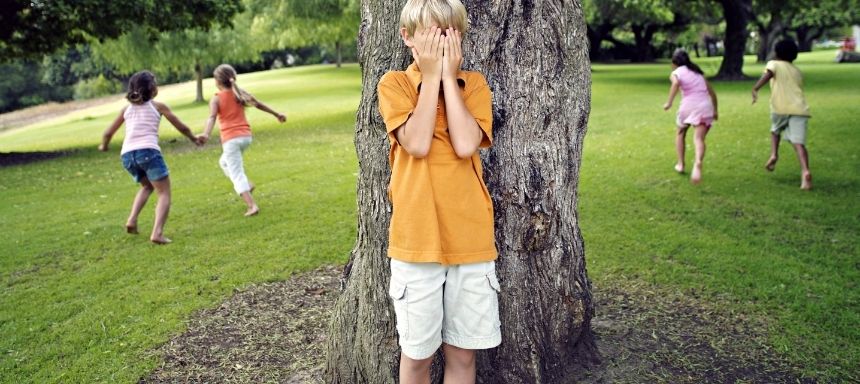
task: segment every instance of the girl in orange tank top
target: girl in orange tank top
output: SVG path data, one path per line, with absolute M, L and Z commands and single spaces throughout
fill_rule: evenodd
M 220 137 L 223 151 L 219 163 L 226 176 L 231 180 L 235 191 L 248 206 L 244 216 L 254 216 L 260 211 L 252 195 L 254 187 L 245 174 L 242 154 L 249 146 L 252 140 L 251 130 L 244 113 L 244 106 L 251 105 L 276 117 L 278 121 L 282 123 L 286 122 L 286 116 L 273 110 L 255 98 L 249 93 L 238 87 L 236 83 L 236 72 L 229 64 L 222 64 L 215 69 L 213 75 L 219 90 L 210 102 L 210 115 L 207 121 L 205 132 L 200 135 L 200 141 L 207 142 L 217 119 L 220 126 Z

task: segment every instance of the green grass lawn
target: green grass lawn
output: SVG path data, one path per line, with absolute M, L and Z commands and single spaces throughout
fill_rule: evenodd
M 165 231 L 176 243 L 163 247 L 149 245 L 146 235 L 127 236 L 121 228 L 136 188 L 118 162 L 121 131 L 108 154 L 95 151 L 101 133 L 121 108 L 122 102 L 93 108 L 24 128 L 0 133 L 0 151 L 75 150 L 71 155 L 50 161 L 0 169 L 0 279 L 0 382 L 133 382 L 150 371 L 160 360 L 152 351 L 182 329 L 193 310 L 214 306 L 237 289 L 252 283 L 285 279 L 292 273 L 346 260 L 355 235 L 355 181 L 357 166 L 352 140 L 353 121 L 360 90 L 360 72 L 355 65 L 340 69 L 317 66 L 242 75 L 239 83 L 268 104 L 289 114 L 288 125 L 278 125 L 272 117 L 254 109 L 248 113 L 256 138 L 246 158 L 249 176 L 257 185 L 262 214 L 249 220 L 216 162 L 221 150 L 214 144 L 198 150 L 164 122 L 161 144 L 171 171 L 175 202 Z M 799 191 L 799 167 L 791 147 L 785 145 L 775 173 L 762 170 L 769 151 L 767 90 L 762 91 L 763 102 L 750 107 L 749 89 L 753 82 L 714 84 L 720 99 L 720 119 L 709 136 L 703 185 L 695 186 L 674 172 L 674 112 L 661 111 L 668 89 L 669 65 L 595 65 L 592 110 L 580 182 L 580 219 L 586 242 L 589 273 L 598 288 L 631 278 L 728 303 L 733 311 L 767 319 L 772 346 L 811 376 L 831 381 L 858 379 L 860 306 L 858 302 L 860 210 L 860 163 L 854 117 L 860 97 L 860 66 L 831 64 L 832 51 L 804 55 L 796 62 L 807 78 L 807 95 L 813 114 L 808 141 L 815 191 Z M 192 104 L 193 84 L 163 87 L 158 96 L 199 133 L 208 112 L 204 105 Z M 151 204 L 141 216 L 141 227 L 148 230 L 153 214 Z M 704 71 L 714 74 L 718 60 L 701 60 Z M 745 72 L 758 75 L 763 66 L 748 62 Z M 205 85 L 208 95 L 215 91 L 211 79 Z
M 809 376 L 860 380 L 860 289 L 860 251 L 857 237 L 860 232 L 860 167 L 856 115 L 860 101 L 860 65 L 832 64 L 833 51 L 801 55 L 796 63 L 805 76 L 806 95 L 812 113 L 807 144 L 815 189 L 811 192 L 800 191 L 800 168 L 792 147 L 783 143 L 776 171 L 768 174 L 763 167 L 769 155 L 769 87 L 760 92 L 760 102 L 751 106 L 751 82 L 713 84 L 719 98 L 720 119 L 708 135 L 703 184 L 692 187 L 687 177 L 674 173 L 674 112 L 661 111 L 668 94 L 670 65 L 595 65 L 591 120 L 585 144 L 581 181 L 580 219 L 586 242 L 588 269 L 597 286 L 632 278 L 698 295 L 725 298 L 743 312 L 764 315 L 769 321 L 769 336 L 774 348 L 787 356 Z M 717 73 L 719 59 L 699 60 L 707 75 Z M 758 77 L 764 66 L 748 60 L 745 73 Z M 692 132 L 688 133 L 687 164 L 692 165 Z

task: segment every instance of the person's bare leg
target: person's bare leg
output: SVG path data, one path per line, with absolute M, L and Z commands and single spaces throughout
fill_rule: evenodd
M 169 176 L 160 180 L 151 182 L 155 189 L 158 199 L 156 209 L 155 220 L 152 233 L 149 240 L 157 244 L 167 244 L 171 242 L 171 240 L 163 236 L 163 229 L 169 214 L 169 211 L 171 203 L 171 190 Z
M 255 215 L 259 212 L 259 208 L 256 204 L 250 191 L 247 191 L 240 194 L 240 196 L 248 207 L 247 212 L 243 215 L 247 216 L 251 216 Z
M 143 177 L 140 182 L 141 187 L 137 193 L 133 202 L 130 214 L 125 225 L 127 233 L 132 234 L 137 234 L 139 233 L 137 225 L 138 218 L 140 213 L 148 200 L 154 189 L 153 185 L 149 181 L 146 177 Z
M 678 173 L 683 173 L 685 169 L 685 139 L 688 128 L 687 126 L 682 128 L 678 128 L 676 138 L 676 149 L 678 160 L 674 168 Z
M 778 153 L 780 141 L 780 136 L 776 133 L 772 133 L 771 138 L 771 154 L 765 166 L 766 170 L 771 172 L 774 171 L 776 164 L 778 160 Z
M 793 144 L 799 161 L 801 166 L 802 172 L 801 185 L 801 189 L 806 190 L 810 190 L 812 187 L 812 177 L 809 169 L 808 160 L 808 153 L 806 149 L 804 144 Z
M 473 384 L 476 380 L 476 362 L 474 350 L 464 349 L 447 344 L 443 344 L 443 352 L 445 356 L 444 379 L 444 384 Z
M 399 382 L 402 384 L 430 384 L 430 367 L 433 359 L 432 355 L 430 358 L 419 360 L 415 360 L 401 353 L 399 374 L 400 378 Z
M 697 125 L 695 129 L 694 139 L 695 147 L 695 161 L 693 170 L 691 176 L 691 182 L 698 185 L 701 181 L 702 166 L 706 148 L 705 142 L 705 138 L 709 130 L 709 127 L 702 125 Z

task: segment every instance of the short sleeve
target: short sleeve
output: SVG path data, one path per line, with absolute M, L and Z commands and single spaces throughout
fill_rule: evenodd
M 380 80 L 377 87 L 379 107 L 380 112 L 383 118 L 389 138 L 394 142 L 393 131 L 405 123 L 413 112 L 415 107 L 414 102 L 397 78 L 398 73 L 390 72 L 384 75 Z
M 476 84 L 467 87 L 468 91 L 464 96 L 464 102 L 468 110 L 475 119 L 478 125 L 485 135 L 479 146 L 481 148 L 486 148 L 491 146 L 493 138 L 492 133 L 492 93 L 484 77 L 479 73 L 474 73 L 469 80 Z
M 768 70 L 775 74 L 776 74 L 777 70 L 777 65 L 776 61 L 772 60 L 768 61 L 764 70 L 764 72 L 767 72 Z

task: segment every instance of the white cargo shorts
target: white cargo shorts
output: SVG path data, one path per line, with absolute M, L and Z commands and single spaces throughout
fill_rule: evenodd
M 391 278 L 389 292 L 395 309 L 397 330 L 402 353 L 412 359 L 419 360 L 431 357 L 443 342 L 464 349 L 486 349 L 498 346 L 501 342 L 498 297 L 500 287 L 495 271 L 494 261 L 457 265 L 444 265 L 437 263 L 411 263 L 390 259 Z

